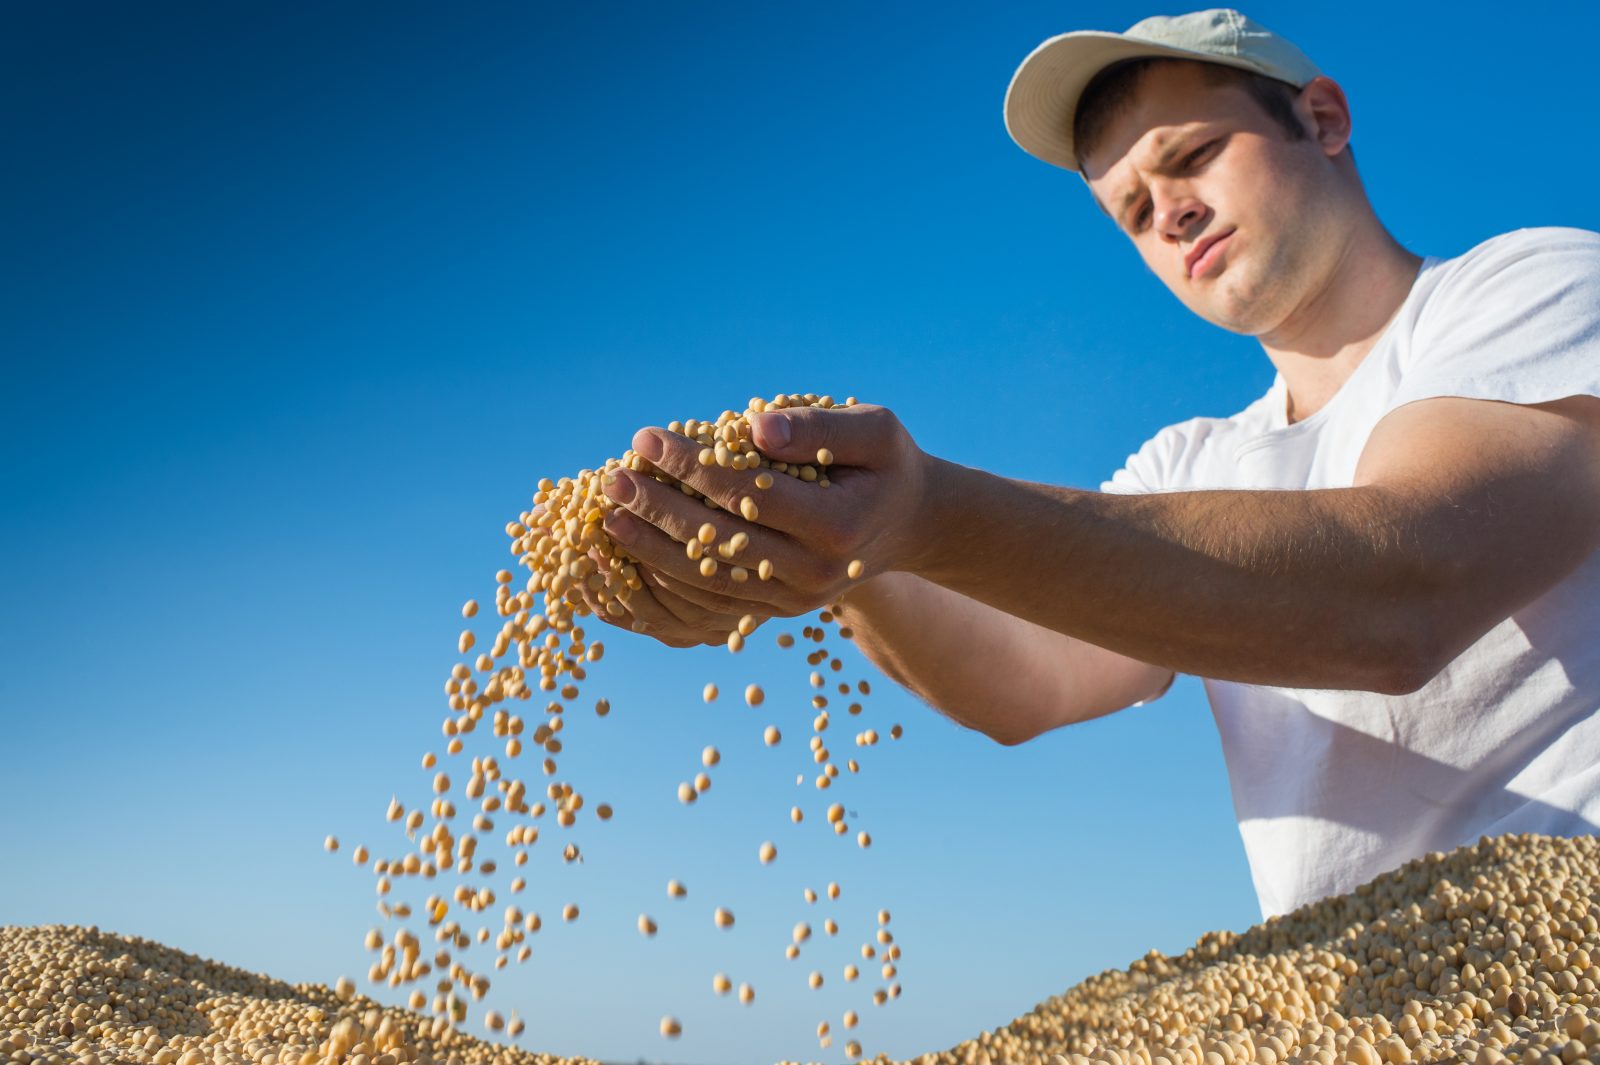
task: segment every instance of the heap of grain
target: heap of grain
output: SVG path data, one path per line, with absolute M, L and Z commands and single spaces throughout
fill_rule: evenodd
M 1600 1060 L 1600 839 L 1505 836 L 1412 862 L 1348 895 L 1330 898 L 1240 933 L 1211 933 L 1178 958 L 1151 952 L 1128 969 L 1092 977 L 1006 1026 L 950 1049 L 913 1058 L 915 1065 L 1367 1065 L 1448 1062 L 1537 1065 Z M 559 1060 L 480 1042 L 413 1011 L 381 1008 L 345 987 L 289 986 L 140 940 L 54 926 L 0 930 L 0 1056 L 17 1064 L 128 1061 L 167 1065 L 255 1063 L 268 1065 L 544 1063 Z M 732 983 L 719 973 L 712 986 L 725 994 Z
M 1041 1005 L 1007 1025 L 943 1052 L 916 1058 L 917 1065 L 968 1065 L 1061 1062 L 1071 1065 L 1256 1065 L 1437 1062 L 1535 1065 L 1600 1059 L 1600 837 L 1502 836 L 1409 863 L 1350 894 L 1320 901 L 1241 933 L 1211 933 L 1178 958 L 1152 952 L 1124 972 L 1106 972 Z
M 586 1059 L 562 1059 L 481 1041 L 454 1030 L 445 1018 L 430 1019 L 413 1011 L 383 1007 L 342 984 L 337 990 L 314 984 L 289 985 L 144 940 L 103 933 L 93 927 L 0 927 L 0 1059 L 16 1063 L 97 1065 L 124 1062 L 176 1065 L 305 1065 L 336 1062 L 357 1065 L 488 1065 L 492 1062 L 508 1065 L 598 1065 Z

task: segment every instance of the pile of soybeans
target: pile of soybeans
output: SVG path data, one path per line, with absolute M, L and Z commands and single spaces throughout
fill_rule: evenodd
M 948 1050 L 913 1058 L 917 1065 L 1086 1065 L 1209 1065 L 1391 1062 L 1546 1063 L 1600 1060 L 1600 926 L 1594 904 L 1600 885 L 1600 840 L 1507 835 L 1415 861 L 1347 895 L 1324 900 L 1240 933 L 1209 933 L 1180 957 L 1150 953 L 1127 970 L 1095 976 L 1005 1026 Z M 479 1041 L 453 1030 L 445 1018 L 378 1006 L 346 989 L 281 984 L 150 943 L 79 928 L 0 928 L 0 1054 L 19 1065 L 109 1062 L 399 1065 L 408 1062 L 466 1065 L 493 1060 L 519 1064 L 557 1060 Z

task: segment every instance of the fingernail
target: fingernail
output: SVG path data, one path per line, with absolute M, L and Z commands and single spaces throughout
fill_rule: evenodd
M 658 461 L 663 457 L 665 449 L 665 443 L 658 434 L 650 430 L 640 430 L 633 439 L 633 450 L 648 460 L 654 462 Z
M 635 520 L 631 514 L 619 511 L 613 513 L 605 519 L 603 525 L 607 533 L 613 541 L 624 544 L 630 544 L 634 538 L 635 528 Z
M 758 437 L 757 444 L 766 449 L 779 449 L 789 444 L 792 437 L 789 421 L 785 415 L 774 413 L 761 413 L 753 416 L 752 432 Z
M 637 489 L 630 475 L 626 473 L 618 473 L 610 484 L 603 484 L 603 489 L 609 497 L 619 503 L 624 504 L 631 502 L 637 493 Z

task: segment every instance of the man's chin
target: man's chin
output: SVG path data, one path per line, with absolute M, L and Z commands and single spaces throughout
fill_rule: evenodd
M 1233 298 L 1207 300 L 1204 304 L 1188 303 L 1189 309 L 1207 322 L 1229 332 L 1241 335 L 1256 336 L 1270 329 L 1270 324 L 1262 321 L 1258 309 Z
M 1209 292 L 1203 306 L 1190 306 L 1201 317 L 1222 329 L 1239 335 L 1260 336 L 1272 330 L 1278 323 L 1273 304 L 1258 287 L 1249 285 L 1246 277 L 1227 278 L 1223 275 Z

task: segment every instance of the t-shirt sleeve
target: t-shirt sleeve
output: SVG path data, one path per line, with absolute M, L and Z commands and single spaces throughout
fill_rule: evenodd
M 1164 471 L 1170 464 L 1166 459 L 1167 453 L 1171 451 L 1171 438 L 1173 430 L 1170 426 L 1145 442 L 1138 451 L 1130 455 L 1123 466 L 1101 485 L 1100 492 L 1119 494 L 1140 494 L 1162 491 L 1165 483 Z
M 1411 365 L 1405 367 L 1389 408 L 1424 399 L 1445 396 L 1533 404 L 1584 394 L 1600 396 L 1600 234 L 1578 229 L 1550 228 L 1520 231 L 1468 253 L 1420 315 L 1411 349 Z

